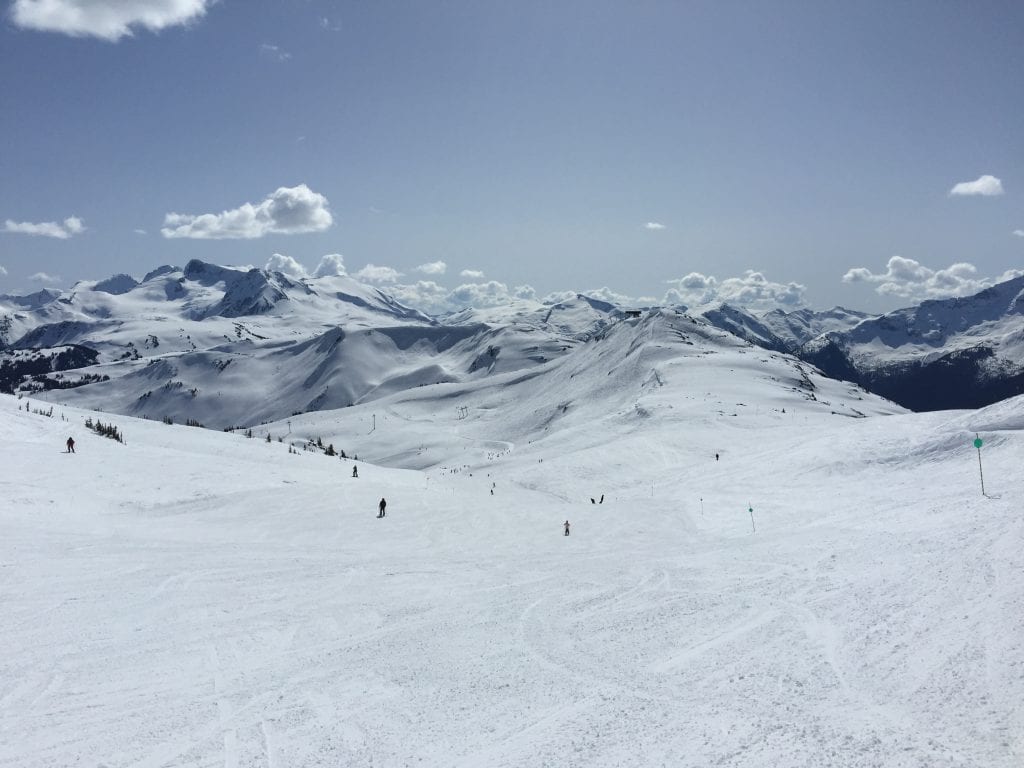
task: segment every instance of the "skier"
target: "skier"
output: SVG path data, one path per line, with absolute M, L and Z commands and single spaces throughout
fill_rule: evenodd
M 352 475 L 353 478 L 358 478 L 358 471 L 357 466 L 353 466 Z
M 385 516 L 386 512 L 385 513 L 386 507 L 386 500 L 382 497 L 379 503 L 379 511 L 378 518 L 381 518 Z
M 598 503 L 601 504 L 603 504 L 604 496 L 604 494 L 602 494 Z
M 568 520 L 567 519 L 564 523 L 564 536 L 569 536 L 570 534 L 570 524 Z
M 66 442 L 67 450 L 68 453 L 76 453 L 74 448 L 75 442 L 73 438 L 69 437 Z
M 719 455 L 717 452 L 715 455 L 716 461 L 720 460 L 719 459 Z

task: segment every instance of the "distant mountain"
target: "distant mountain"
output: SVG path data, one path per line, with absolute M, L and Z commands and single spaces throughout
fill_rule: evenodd
M 825 311 L 817 311 L 805 308 L 789 312 L 775 309 L 761 315 L 760 322 L 787 344 L 788 351 L 795 351 L 808 341 L 824 333 L 848 331 L 864 320 L 877 316 L 837 306 Z
M 1014 278 L 969 297 L 926 301 L 918 306 L 897 310 L 878 317 L 865 319 L 849 330 L 828 332 L 805 343 L 799 352 L 801 358 L 819 367 L 827 375 L 847 379 L 911 409 L 920 411 L 961 408 L 978 408 L 1024 392 L 1024 277 Z
M 1015 278 L 969 297 L 926 301 L 919 305 L 876 316 L 839 307 L 823 312 L 804 309 L 791 312 L 776 310 L 759 314 L 725 304 L 705 309 L 701 315 L 713 325 L 762 348 L 792 353 L 835 378 L 848 380 L 911 409 L 919 411 L 981 407 L 1024 392 L 1024 278 Z
M 849 381 L 915 410 L 974 407 L 1022 392 L 1024 350 L 1023 277 L 968 298 L 933 302 L 877 317 L 841 308 L 756 314 L 724 303 L 689 313 L 680 308 L 626 312 L 612 304 L 583 295 L 551 305 L 529 300 L 431 317 L 347 276 L 296 279 L 275 271 L 220 266 L 193 259 L 183 267 L 164 265 L 137 281 L 127 275 L 77 284 L 68 292 L 43 291 L 26 297 L 0 296 L 0 389 L 56 398 L 94 408 L 156 418 L 188 419 L 219 427 L 261 423 L 304 412 L 346 407 L 425 387 L 465 386 L 480 380 L 541 373 L 564 360 L 579 360 L 580 349 L 610 337 L 631 339 L 622 354 L 651 353 L 661 337 L 714 354 L 724 348 L 757 346 L 798 363 L 805 360 L 833 378 Z M 631 374 L 647 381 L 653 370 L 639 367 Z M 623 362 L 607 358 L 609 370 L 620 370 Z M 808 369 L 790 379 L 804 383 Z
M 124 414 L 193 422 L 219 428 L 265 423 L 307 412 L 338 409 L 422 390 L 443 399 L 487 381 L 506 386 L 536 380 L 537 398 L 549 398 L 567 387 L 566 370 L 576 389 L 588 366 L 599 365 L 604 372 L 594 377 L 593 407 L 631 397 L 664 379 L 656 360 L 695 359 L 749 346 L 702 318 L 671 310 L 650 310 L 628 315 L 613 304 L 582 295 L 551 305 L 525 299 L 503 307 L 469 309 L 434 319 L 400 303 L 383 292 L 347 277 L 296 279 L 274 271 L 228 267 L 193 260 L 182 267 L 162 266 L 138 281 L 124 274 L 98 282 L 80 282 L 67 293 L 8 298 L 0 306 L 9 349 L 0 354 L 4 388 L 52 400 Z M 777 364 L 793 371 L 776 377 L 784 391 L 806 398 L 807 374 L 792 357 Z M 734 330 L 757 327 L 749 317 L 722 307 L 722 314 L 738 318 Z
M 823 333 L 849 330 L 863 320 L 874 316 L 864 313 L 837 307 L 824 311 L 805 309 L 788 312 L 778 309 L 759 314 L 724 303 L 702 310 L 701 315 L 713 325 L 763 348 L 795 353 L 807 342 Z

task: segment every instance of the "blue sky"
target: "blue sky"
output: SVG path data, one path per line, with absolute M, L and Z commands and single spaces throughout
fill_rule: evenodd
M 321 273 L 341 269 L 427 307 L 583 290 L 628 302 L 724 299 L 759 307 L 844 305 L 877 312 L 933 296 L 969 293 L 1024 266 L 1024 5 L 1019 2 L 462 2 L 329 2 L 325 0 L 5 0 L 0 43 L 0 293 L 27 291 L 199 259 Z

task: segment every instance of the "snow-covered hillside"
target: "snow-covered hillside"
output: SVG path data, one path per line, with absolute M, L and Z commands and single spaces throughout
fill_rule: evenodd
M 880 415 L 897 409 L 799 367 L 793 359 L 751 347 L 689 317 L 661 313 L 610 327 L 549 369 L 393 393 L 363 406 L 303 415 L 255 430 L 254 438 L 106 414 L 124 433 L 124 445 L 83 429 L 87 412 L 57 405 L 50 418 L 24 409 L 50 408 L 40 401 L 0 396 L 1 536 L 0 765 L 20 766 L 622 766 L 1019 766 L 1024 760 L 1024 525 L 1018 509 L 1024 402 L 1014 399 L 976 412 Z M 351 461 L 290 448 L 318 435 L 359 454 L 357 479 Z M 986 497 L 980 493 L 974 431 L 982 433 Z M 69 434 L 78 441 L 75 455 L 62 452 Z M 380 497 L 388 499 L 386 518 L 375 518 Z M 364 462 L 367 457 L 419 471 Z
M 257 425 L 299 414 L 366 403 L 400 392 L 444 384 L 462 388 L 507 374 L 529 376 L 588 358 L 580 349 L 622 327 L 636 335 L 616 347 L 624 356 L 645 343 L 647 327 L 634 321 L 673 315 L 681 322 L 726 332 L 703 335 L 683 344 L 679 335 L 667 337 L 684 358 L 716 353 L 745 342 L 772 352 L 792 354 L 834 379 L 848 381 L 915 410 L 983 405 L 1024 392 L 1024 277 L 1008 281 L 969 298 L 930 302 L 878 318 L 845 309 L 757 313 L 727 305 L 627 311 L 585 295 L 551 304 L 522 299 L 497 307 L 473 308 L 434 318 L 402 305 L 384 292 L 344 276 L 293 279 L 277 271 L 224 267 L 193 260 L 183 268 L 165 266 L 152 271 L 139 282 L 126 274 L 79 284 L 69 293 L 0 298 L 0 389 L 47 400 L 148 418 L 196 421 L 213 428 Z M 621 366 L 607 355 L 600 362 L 609 369 Z
M 984 290 L 974 296 L 930 301 L 864 321 L 847 331 L 826 333 L 802 347 L 799 355 L 831 375 L 846 378 L 918 411 L 955 407 L 978 407 L 1024 392 L 1024 277 L 1017 277 Z

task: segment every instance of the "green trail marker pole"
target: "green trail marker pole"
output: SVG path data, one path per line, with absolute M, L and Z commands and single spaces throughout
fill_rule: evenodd
M 752 533 L 756 533 L 756 529 L 753 512 L 752 505 L 748 505 L 748 511 L 750 515 L 752 524 Z
M 974 447 L 976 448 L 978 453 L 979 475 L 981 483 L 982 496 L 986 496 L 985 492 L 981 456 L 981 448 L 983 444 L 983 440 L 976 434 L 975 440 L 973 442 Z

